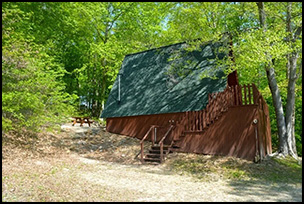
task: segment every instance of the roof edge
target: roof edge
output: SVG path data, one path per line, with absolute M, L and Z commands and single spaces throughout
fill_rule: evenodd
M 127 54 L 126 53 L 125 57 L 138 54 L 151 51 L 153 50 L 160 49 L 176 45 L 187 43 L 195 41 L 197 41 L 201 40 L 201 38 L 197 38 L 197 39 L 188 40 L 187 42 L 187 40 L 182 42 L 172 44 L 158 47 L 149 49 L 147 50 L 145 50 L 138 52 Z M 202 42 L 202 45 L 211 43 L 211 42 L 215 40 L 208 40 L 210 41 L 206 41 Z

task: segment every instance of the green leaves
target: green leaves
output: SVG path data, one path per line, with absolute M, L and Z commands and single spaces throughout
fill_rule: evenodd
M 32 28 L 24 26 L 29 24 L 29 18 L 22 18 L 27 16 L 31 16 L 31 12 L 26 13 L 19 9 L 23 6 L 28 6 L 28 4 L 23 4 L 18 7 L 14 4 L 6 4 L 2 7 L 3 15 L 2 22 L 6 25 L 3 29 L 3 45 L 2 49 L 3 53 L 2 58 L 2 77 L 3 81 L 2 88 L 2 120 L 4 131 L 13 130 L 18 131 L 23 127 L 33 130 L 38 130 L 40 126 L 49 123 L 58 123 L 61 119 L 72 111 L 72 106 L 65 101 L 74 100 L 70 95 L 64 92 L 64 86 L 62 82 L 62 78 L 64 71 L 62 64 L 57 61 L 56 58 L 48 53 L 51 47 L 48 41 L 43 44 L 37 44 L 34 35 L 31 35 Z M 16 20 L 11 20 L 11 13 L 17 16 Z

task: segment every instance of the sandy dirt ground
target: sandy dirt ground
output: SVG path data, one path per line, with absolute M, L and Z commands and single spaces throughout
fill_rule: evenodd
M 7 150 L 3 150 L 2 163 L 2 201 L 130 201 L 178 201 L 187 202 L 191 201 L 210 202 L 216 201 L 269 202 L 302 202 L 302 182 L 294 183 L 271 182 L 260 180 L 233 180 L 218 177 L 214 179 L 201 180 L 189 175 L 178 173 L 169 168 L 170 161 L 160 165 L 142 165 L 136 155 L 139 150 L 139 141 L 133 138 L 107 133 L 100 127 L 73 127 L 69 124 L 61 126 L 63 133 L 59 136 L 52 134 L 48 135 L 51 139 L 45 140 L 43 147 L 35 143 L 34 148 L 38 151 L 44 152 L 43 156 L 29 153 L 25 153 L 17 148 L 11 150 L 10 154 Z M 49 142 L 48 150 L 44 145 Z M 96 143 L 92 142 L 96 138 Z M 9 155 L 18 155 L 13 157 Z

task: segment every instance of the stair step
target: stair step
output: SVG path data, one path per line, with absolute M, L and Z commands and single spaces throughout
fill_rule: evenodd
M 157 150 L 150 149 L 149 152 L 149 153 L 154 154 L 160 154 L 160 150 L 159 149 Z M 164 155 L 168 150 L 163 150 Z
M 147 162 L 159 162 L 160 164 L 160 158 L 144 158 L 144 161 Z
M 174 152 L 184 152 L 180 149 L 182 148 L 172 148 L 171 151 Z
M 145 154 L 146 158 L 160 158 L 160 154 L 146 154 L 146 156 Z
M 145 164 L 154 165 L 160 165 L 160 162 L 156 162 L 148 161 L 144 163 L 147 163 Z
M 156 150 L 160 150 L 160 146 L 151 146 L 151 149 Z M 169 145 L 164 145 L 163 148 L 163 150 L 167 150 L 169 147 Z

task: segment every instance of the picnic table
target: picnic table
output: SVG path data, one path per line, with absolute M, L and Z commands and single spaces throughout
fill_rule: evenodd
M 79 116 L 75 116 L 71 117 L 74 118 L 73 121 L 72 127 L 73 126 L 77 123 L 80 123 L 80 126 L 83 126 L 83 123 L 88 123 L 88 124 L 90 128 L 90 124 L 94 122 L 92 121 L 90 121 L 90 117 L 86 116 L 83 117 Z

